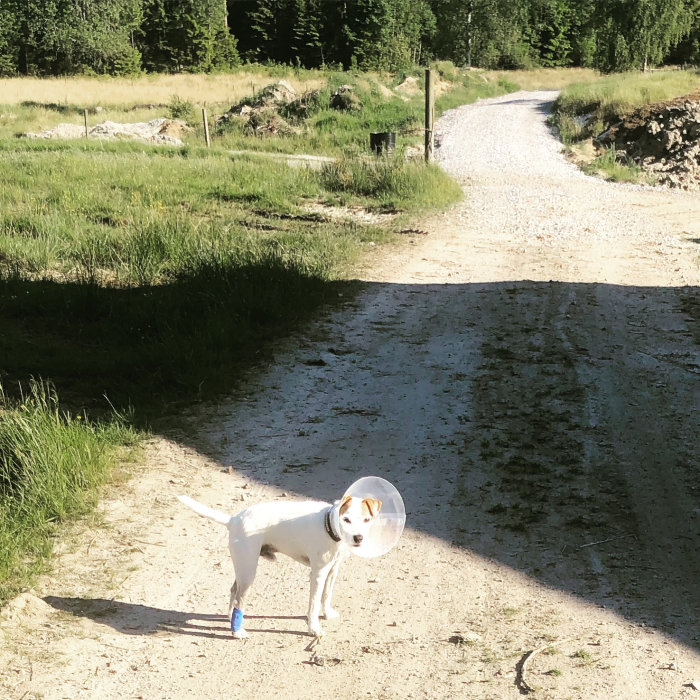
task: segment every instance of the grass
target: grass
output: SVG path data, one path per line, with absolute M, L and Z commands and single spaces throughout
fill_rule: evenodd
M 497 80 L 503 79 L 516 84 L 523 90 L 560 90 L 574 83 L 581 84 L 595 83 L 602 78 L 601 74 L 592 69 L 580 68 L 539 68 L 528 70 L 502 71 L 489 71 L 487 75 Z
M 563 142 L 568 145 L 598 135 L 625 114 L 641 106 L 685 95 L 700 88 L 700 73 L 692 71 L 662 71 L 647 73 L 632 73 L 618 74 L 590 81 L 573 83 L 563 88 L 554 105 L 552 122 L 559 130 Z M 584 122 L 579 118 L 588 117 Z
M 410 214 L 427 207 L 444 205 L 461 195 L 459 188 L 437 168 L 387 158 L 368 163 L 350 162 L 318 172 L 256 157 L 232 157 L 221 150 L 144 148 L 128 144 L 0 143 L 0 158 L 5 164 L 0 176 L 0 316 L 5 331 L 0 338 L 4 372 L 12 379 L 51 378 L 61 393 L 99 401 L 105 393 L 117 406 L 160 407 L 159 400 L 192 399 L 235 375 L 238 360 L 270 334 L 293 324 L 326 300 L 336 297 L 336 286 L 371 241 L 376 244 L 392 237 L 391 229 L 327 219 L 303 210 L 307 201 L 364 206 Z
M 623 163 L 618 160 L 614 146 L 603 150 L 593 161 L 582 166 L 583 171 L 587 174 L 601 176 L 608 181 L 624 183 L 639 183 L 646 180 L 650 185 L 652 183 L 649 177 L 645 175 L 642 169 L 634 163 Z
M 174 95 L 199 105 L 234 104 L 247 95 L 260 89 L 274 80 L 283 78 L 300 92 L 318 87 L 327 81 L 327 73 L 316 70 L 299 70 L 283 67 L 263 67 L 251 66 L 235 73 L 193 74 L 149 74 L 137 77 L 78 76 L 54 78 L 21 77 L 0 79 L 0 92 L 3 102 L 9 105 L 19 105 L 25 102 L 64 105 L 80 105 L 81 109 L 97 105 L 131 109 L 134 105 L 155 104 L 164 105 L 170 103 Z
M 116 463 L 124 458 L 123 447 L 135 445 L 138 437 L 124 416 L 114 414 L 108 422 L 92 422 L 83 414 L 71 414 L 60 410 L 55 392 L 46 384 L 32 383 L 28 394 L 19 401 L 6 400 L 0 389 L 0 603 L 6 600 L 33 579 L 45 566 L 52 550 L 52 539 L 58 523 L 89 511 L 94 505 L 101 485 L 105 482 Z
M 124 142 L 19 140 L 9 137 L 18 127 L 50 115 L 52 119 L 81 118 L 82 110 L 72 92 L 62 104 L 23 103 L 3 110 L 0 125 L 0 318 L 6 331 L 0 338 L 7 388 L 36 375 L 53 381 L 62 397 L 103 403 L 103 394 L 120 407 L 131 405 L 157 413 L 162 401 L 189 400 L 230 381 L 238 371 L 238 361 L 255 350 L 266 337 L 292 325 L 337 294 L 336 287 L 371 243 L 385 242 L 407 216 L 449 204 L 461 196 L 461 189 L 437 168 L 401 158 L 367 158 L 365 144 L 369 129 L 413 129 L 422 119 L 422 96 L 405 99 L 386 86 L 404 77 L 325 73 L 326 98 L 342 82 L 352 81 L 363 107 L 354 114 L 327 109 L 325 96 L 299 120 L 299 132 L 293 137 L 258 139 L 236 127 L 218 130 L 211 150 L 192 141 L 180 149 Z M 440 70 L 453 89 L 440 97 L 445 105 L 507 90 L 507 83 L 483 81 L 443 63 Z M 230 154 L 234 146 L 246 151 L 267 150 L 344 154 L 320 170 L 293 168 L 269 158 Z M 323 217 L 304 208 L 309 202 L 397 213 L 396 224 L 369 225 Z M 243 73 L 228 78 L 235 83 L 253 76 L 263 84 L 271 79 L 319 80 L 320 72 L 303 76 L 287 68 L 278 75 Z M 188 117 L 197 108 L 184 91 L 169 98 L 170 114 Z M 76 85 L 90 87 L 84 97 L 91 100 L 105 86 L 133 82 L 75 78 Z M 176 85 L 222 86 L 222 77 L 178 77 Z M 145 77 L 134 81 L 134 87 L 160 84 Z M 35 92 L 39 101 L 53 96 L 42 87 Z M 105 110 L 97 118 L 119 118 Z M 170 92 L 171 76 L 162 79 Z M 122 109 L 139 99 L 134 94 Z
M 583 666 L 589 666 L 596 662 L 597 660 L 591 653 L 583 649 L 580 649 L 573 653 L 570 657 L 580 661 Z

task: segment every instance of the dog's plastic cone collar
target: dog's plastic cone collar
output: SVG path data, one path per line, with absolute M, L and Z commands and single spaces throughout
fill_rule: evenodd
M 350 551 L 358 556 L 369 558 L 380 556 L 390 551 L 397 543 L 403 531 L 406 517 L 403 499 L 397 489 L 388 481 L 380 477 L 370 476 L 359 479 L 348 488 L 344 495 L 362 499 L 371 498 L 381 501 L 381 508 L 371 525 L 369 533 L 359 547 L 352 547 Z

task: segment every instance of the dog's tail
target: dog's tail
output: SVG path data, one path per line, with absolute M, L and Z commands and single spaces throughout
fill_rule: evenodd
M 199 514 L 221 524 L 227 525 L 231 519 L 231 516 L 223 512 L 209 507 L 185 495 L 178 495 L 177 497 L 181 502 L 189 507 Z

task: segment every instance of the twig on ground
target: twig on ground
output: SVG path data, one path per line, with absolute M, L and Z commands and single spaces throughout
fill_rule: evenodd
M 578 549 L 581 549 L 609 542 L 616 540 L 631 537 L 635 535 L 632 533 L 628 533 L 626 534 L 617 536 L 598 541 L 593 542 L 579 546 Z
M 528 694 L 535 691 L 525 680 L 525 673 L 528 665 L 533 658 L 540 653 L 546 650 L 575 640 L 578 637 L 569 637 L 554 642 L 550 642 L 534 650 L 524 654 L 516 666 L 516 676 L 515 683 L 521 694 Z

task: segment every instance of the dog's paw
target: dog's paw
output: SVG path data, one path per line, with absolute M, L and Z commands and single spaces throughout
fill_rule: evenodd
M 340 615 L 335 609 L 328 607 L 330 608 L 326 608 L 324 612 L 324 616 L 327 620 L 336 619 L 340 617 Z
M 242 628 L 234 632 L 232 632 L 232 637 L 235 639 L 247 639 L 249 635 L 245 629 Z
M 315 637 L 320 638 L 324 634 L 320 625 L 317 621 L 315 624 L 309 624 L 308 628 L 309 634 Z

